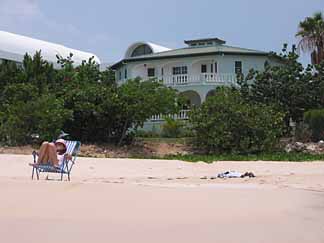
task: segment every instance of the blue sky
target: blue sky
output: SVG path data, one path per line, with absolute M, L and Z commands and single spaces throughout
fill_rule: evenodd
M 212 0 L 122 0 L 117 1 L 105 0 L 95 0 L 89 1 L 71 0 L 0 0 L 0 29 L 11 32 L 62 44 L 74 48 L 95 53 L 104 62 L 114 62 L 122 58 L 126 49 L 134 41 L 151 41 L 171 48 L 184 47 L 183 40 L 188 39 L 211 37 L 218 37 L 227 41 L 227 44 L 237 46 L 268 51 L 280 51 L 283 43 L 296 43 L 295 33 L 297 32 L 299 22 L 317 11 L 324 11 L 324 0 L 318 0 L 228 0 L 224 1 Z M 307 62 L 307 58 L 303 57 L 303 62 Z

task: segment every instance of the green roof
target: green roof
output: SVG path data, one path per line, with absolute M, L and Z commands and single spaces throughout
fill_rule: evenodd
M 202 55 L 223 54 L 227 54 L 250 55 L 259 55 L 266 56 L 270 53 L 267 52 L 249 49 L 236 47 L 225 45 L 215 45 L 211 46 L 193 47 L 188 47 L 167 51 L 156 53 L 140 56 L 132 57 L 124 59 L 117 63 L 112 66 L 113 69 L 117 67 L 124 62 L 128 62 L 146 60 L 156 59 L 173 58 L 179 57 L 196 56 Z

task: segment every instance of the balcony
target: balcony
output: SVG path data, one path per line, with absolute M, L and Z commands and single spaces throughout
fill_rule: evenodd
M 237 74 L 233 73 L 218 73 L 220 74 L 212 73 L 203 73 L 205 74 L 195 75 L 186 75 L 188 74 L 182 75 L 167 75 L 156 77 L 157 80 L 159 80 L 163 81 L 163 84 L 167 86 L 173 86 L 194 85 L 237 85 Z

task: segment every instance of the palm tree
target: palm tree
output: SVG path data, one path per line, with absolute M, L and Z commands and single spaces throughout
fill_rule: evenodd
M 306 52 L 311 52 L 311 58 L 312 64 L 319 64 L 324 58 L 324 20 L 322 12 L 316 12 L 312 17 L 308 17 L 303 21 L 299 23 L 299 30 L 295 37 L 301 37 L 298 47 L 299 51 Z

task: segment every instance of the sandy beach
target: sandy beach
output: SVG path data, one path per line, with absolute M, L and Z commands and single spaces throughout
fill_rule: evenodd
M 2 155 L 0 157 L 0 236 L 1 242 L 40 242 L 47 243 L 62 242 L 76 243 L 97 242 L 178 242 L 243 242 L 324 243 L 324 162 L 299 163 L 287 162 L 219 162 L 211 164 L 199 163 L 187 163 L 179 161 L 112 159 L 79 158 L 73 171 L 71 182 L 57 180 L 59 175 L 50 175 L 46 181 L 46 173 L 42 175 L 40 181 L 31 180 L 31 169 L 28 165 L 32 156 L 20 155 Z M 204 180 L 229 169 L 241 172 L 251 171 L 256 174 L 256 178 Z

